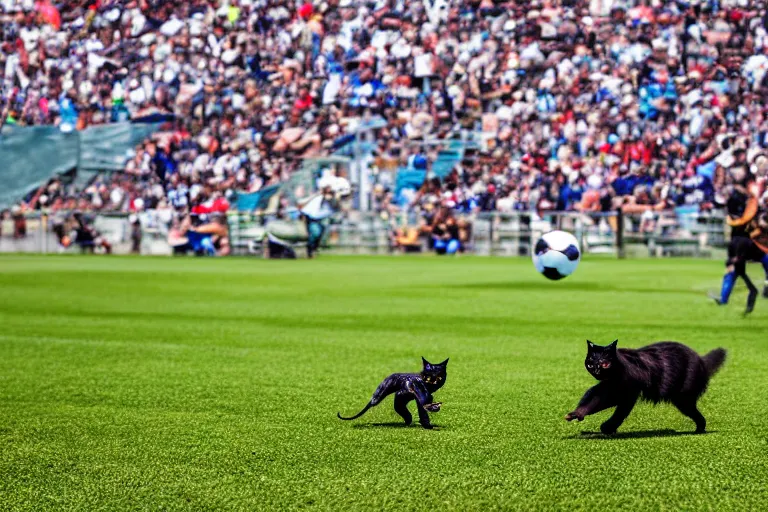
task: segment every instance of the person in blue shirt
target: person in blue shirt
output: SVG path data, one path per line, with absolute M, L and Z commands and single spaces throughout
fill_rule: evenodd
M 66 133 L 75 129 L 79 113 L 76 104 L 76 95 L 74 90 L 70 90 L 62 93 L 59 99 L 59 113 L 61 121 L 59 126 L 62 131 Z
M 628 169 L 624 169 L 620 175 L 612 184 L 612 186 L 617 196 L 628 196 L 632 194 L 636 186 L 641 185 L 647 185 L 651 186 L 653 184 L 653 180 L 650 176 L 633 173 L 629 173 Z

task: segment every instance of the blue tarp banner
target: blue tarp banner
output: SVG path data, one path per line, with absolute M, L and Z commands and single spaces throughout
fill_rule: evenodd
M 258 209 L 263 210 L 267 208 L 271 197 L 280 190 L 280 185 L 271 185 L 253 193 L 238 194 L 236 202 L 237 211 L 250 212 Z
M 30 127 L 6 126 L 0 134 L 0 208 L 6 208 L 18 201 L 25 195 L 55 176 L 76 169 L 91 175 L 96 172 L 122 170 L 129 158 L 128 152 L 160 128 L 161 122 L 145 123 L 124 122 L 90 127 L 82 131 L 63 132 L 56 126 L 36 126 Z
M 13 126 L 5 128 L 0 135 L 0 209 L 8 207 L 19 200 L 31 190 L 36 188 L 48 181 L 52 176 L 70 171 L 77 166 L 79 136 L 77 132 L 64 133 L 55 126 L 46 126 L 30 128 Z
M 116 123 L 90 127 L 80 132 L 80 155 L 78 169 L 106 171 L 122 171 L 129 158 L 128 151 L 133 149 L 160 128 L 160 123 Z
M 411 170 L 403 168 L 403 169 L 398 170 L 396 178 L 396 190 L 395 195 L 398 195 L 402 189 L 407 188 L 418 190 L 422 185 L 426 179 L 427 171 L 423 170 Z

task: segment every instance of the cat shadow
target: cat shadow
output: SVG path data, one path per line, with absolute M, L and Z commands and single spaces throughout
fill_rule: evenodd
M 610 436 L 600 433 L 602 432 L 584 431 L 578 434 L 563 437 L 563 439 L 598 440 L 611 440 L 632 439 L 655 438 L 704 435 L 714 433 L 717 431 L 707 431 L 703 433 L 699 433 L 691 431 L 677 431 L 670 429 L 662 429 L 658 430 L 649 430 L 641 431 L 619 432 Z
M 376 423 L 356 424 L 351 428 L 358 429 L 390 428 L 394 429 L 417 428 L 422 429 L 421 425 L 415 423 L 407 426 L 404 422 L 388 422 L 386 423 Z M 446 430 L 446 427 L 440 426 L 433 423 L 434 430 Z

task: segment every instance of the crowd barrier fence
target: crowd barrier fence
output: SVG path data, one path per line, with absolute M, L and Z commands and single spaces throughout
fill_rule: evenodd
M 619 212 L 584 214 L 573 212 L 548 212 L 540 216 L 525 212 L 468 214 L 465 219 L 471 227 L 471 235 L 466 245 L 466 252 L 482 256 L 530 256 L 533 246 L 540 235 L 553 229 L 567 230 L 577 237 L 585 254 L 607 254 L 618 258 L 680 256 L 703 257 L 719 257 L 726 246 L 728 234 L 722 213 L 679 210 L 641 215 L 626 215 Z M 324 245 L 327 252 L 342 254 L 386 254 L 398 251 L 392 246 L 392 233 L 397 228 L 418 227 L 418 220 L 411 214 L 405 213 L 387 218 L 375 213 L 351 212 L 342 218 L 329 223 Z M 267 232 L 296 245 L 301 245 L 307 235 L 301 220 L 280 220 L 251 213 L 229 212 L 228 219 L 233 255 L 260 255 L 262 242 Z M 53 229 L 53 224 L 63 217 L 60 212 L 54 216 L 38 212 L 25 215 L 25 233 L 20 237 L 14 219 L 4 219 L 0 225 L 0 252 L 42 253 L 78 252 L 76 247 L 62 248 Z M 168 211 L 149 211 L 139 214 L 141 233 L 140 254 L 155 255 L 169 255 L 173 252 L 167 238 L 172 214 Z M 131 229 L 128 213 L 99 213 L 91 215 L 95 229 L 110 241 L 116 254 L 129 254 L 132 248 Z M 428 236 L 422 236 L 414 249 L 418 252 L 429 252 Z

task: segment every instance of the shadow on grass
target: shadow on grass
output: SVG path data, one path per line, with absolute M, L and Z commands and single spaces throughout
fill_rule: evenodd
M 587 291 L 598 291 L 603 292 L 607 291 L 641 293 L 642 294 L 686 294 L 699 295 L 703 293 L 696 290 L 655 288 L 639 287 L 626 287 L 613 285 L 608 283 L 588 282 L 565 282 L 557 282 L 558 290 Z M 452 284 L 449 288 L 460 288 L 474 290 L 527 290 L 532 291 L 550 289 L 553 285 L 551 281 L 542 280 L 540 281 L 517 281 L 479 282 L 459 284 Z M 446 287 L 443 285 L 437 285 L 434 287 Z
M 417 423 L 412 423 L 411 425 L 407 425 L 403 422 L 390 422 L 386 423 L 378 423 L 356 424 L 352 428 L 359 429 L 391 428 L 394 429 L 415 428 L 422 429 L 421 425 Z M 445 430 L 448 428 L 433 424 L 434 430 Z
M 543 281 L 508 281 L 486 282 L 459 283 L 450 285 L 453 288 L 458 288 L 484 290 L 534 290 L 551 289 L 552 285 L 551 281 L 541 280 Z M 595 282 L 571 282 L 565 281 L 556 283 L 558 287 L 564 289 L 580 291 L 616 290 L 617 288 L 613 286 Z M 437 285 L 442 288 L 445 285 Z
M 717 431 L 708 431 L 704 433 L 699 433 L 691 431 L 677 431 L 670 429 L 662 429 L 658 430 L 652 430 L 628 432 L 619 432 L 610 436 L 600 433 L 602 432 L 583 431 L 579 434 L 570 435 L 563 438 L 564 439 L 599 440 L 610 440 L 633 439 L 672 437 L 684 436 L 703 435 L 715 433 Z

